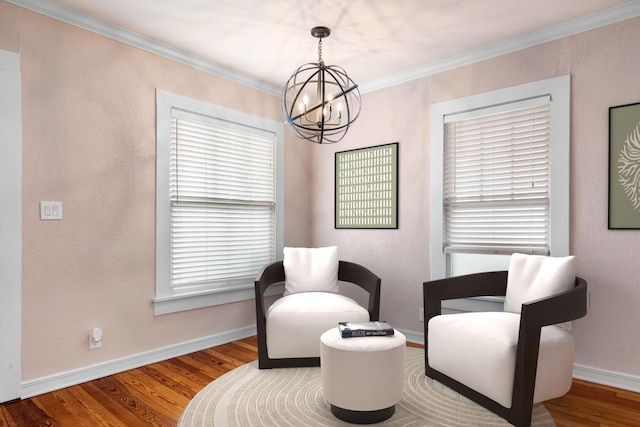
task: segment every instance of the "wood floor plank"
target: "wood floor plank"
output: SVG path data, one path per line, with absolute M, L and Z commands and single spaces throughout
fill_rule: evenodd
M 4 405 L 0 405 L 0 427 L 17 427 L 17 425 L 12 418 L 8 412 L 5 408 Z
M 175 375 L 182 376 L 195 384 L 204 386 L 220 376 L 220 371 L 212 372 L 204 370 L 197 366 L 195 366 L 184 359 L 180 358 L 175 358 L 160 365 L 169 370 L 173 371 Z
M 174 391 L 189 400 L 195 395 L 195 393 L 203 387 L 202 382 L 195 382 L 188 377 L 159 364 L 155 364 L 139 368 L 146 376 L 153 378 L 165 387 Z M 204 384 L 205 386 L 208 382 Z
M 192 397 L 208 384 L 233 369 L 257 359 L 257 340 L 254 336 L 248 338 L 121 373 L 31 398 L 0 405 L 0 427 L 161 427 L 175 427 L 177 420 Z M 559 427 L 640 427 L 640 394 L 575 379 L 568 395 L 544 403 Z M 408 343 L 410 347 L 424 348 L 420 345 Z
M 129 371 L 125 372 L 122 376 L 123 381 L 126 380 L 131 394 L 148 404 L 153 404 L 159 414 L 163 415 L 168 420 L 173 422 L 178 420 L 175 416 L 176 413 L 181 413 L 191 399 L 184 396 L 173 389 L 174 388 L 167 387 L 163 384 L 139 369 Z
M 207 349 L 194 355 L 194 357 L 203 363 L 208 364 L 215 364 L 226 369 L 233 369 L 246 363 L 246 362 L 239 360 L 239 355 L 232 353 L 227 349 L 222 350 L 214 348 L 215 349 Z
M 97 380 L 96 384 L 111 398 L 128 408 L 128 410 L 138 418 L 137 425 L 160 426 L 170 426 L 173 424 L 163 416 L 159 415 L 157 411 L 158 403 L 153 402 L 146 404 L 138 398 L 130 393 L 129 389 L 123 382 L 122 375 L 126 373 L 122 373 Z
M 57 427 L 59 424 L 48 414 L 37 406 L 31 398 L 26 400 L 16 401 L 4 404 L 3 405 L 13 423 L 18 426 L 42 426 Z
M 114 400 L 111 395 L 107 394 L 103 389 L 99 387 L 95 381 L 92 381 L 82 384 L 83 389 L 113 415 L 126 426 L 133 426 L 140 425 L 141 423 L 139 416 L 135 413 L 131 411 L 127 401 Z
M 257 351 L 257 336 L 256 336 L 244 341 L 236 341 L 232 343 L 232 344 L 245 348 L 249 350 L 249 354 L 255 354 Z M 252 359 L 250 360 L 254 360 L 256 359 Z
M 639 393 L 616 389 L 612 387 L 591 383 L 580 380 L 574 380 L 570 392 L 563 397 L 544 402 L 545 406 L 553 416 L 558 427 L 579 425 L 589 427 L 589 426 L 634 427 L 640 426 L 640 409 L 638 405 Z
M 46 393 L 32 398 L 33 403 L 35 404 L 45 412 L 49 413 L 52 418 L 61 426 L 77 424 L 80 427 L 87 424 L 83 424 L 83 420 L 77 420 L 73 413 L 68 409 L 64 399 L 60 397 L 60 393 Z M 59 392 L 63 393 L 64 389 Z
M 183 356 L 175 362 L 182 364 L 183 369 L 191 369 L 193 373 L 202 378 L 208 378 L 208 383 L 223 375 L 231 369 L 220 362 L 211 362 L 209 358 L 204 355 L 198 354 L 189 354 L 191 355 Z
M 241 342 L 234 342 L 227 346 L 209 349 L 206 351 L 215 355 L 223 360 L 236 364 L 239 362 L 242 364 L 248 363 L 256 359 L 257 347 L 257 342 L 255 346 L 251 343 Z
M 75 425 L 79 427 L 90 427 L 93 425 L 99 425 L 117 427 L 125 427 L 116 416 L 110 412 L 99 402 L 83 390 L 83 385 L 77 385 L 53 392 L 53 393 L 63 404 L 55 407 L 56 411 L 55 415 L 58 422 L 62 425 Z M 69 413 L 68 422 L 57 416 L 57 414 L 64 408 Z

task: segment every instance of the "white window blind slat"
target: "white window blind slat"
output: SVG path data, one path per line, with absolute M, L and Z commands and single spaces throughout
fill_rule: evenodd
M 236 126 L 231 127 L 177 116 L 171 118 L 170 178 L 169 189 L 171 256 L 170 280 L 172 289 L 196 287 L 206 284 L 211 288 L 224 288 L 235 282 L 252 280 L 263 266 L 275 260 L 275 138 L 271 135 Z
M 450 253 L 510 254 L 516 251 L 541 254 L 549 254 L 550 145 L 551 126 L 550 104 L 533 101 L 521 108 L 521 104 L 516 107 L 501 106 L 500 111 L 489 114 L 476 113 L 445 120 L 444 169 L 444 251 Z

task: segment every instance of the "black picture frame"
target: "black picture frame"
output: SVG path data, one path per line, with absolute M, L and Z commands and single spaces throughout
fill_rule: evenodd
M 338 152 L 335 153 L 335 207 L 334 228 L 339 229 L 398 229 L 398 142 L 386 144 Z
M 609 134 L 608 211 L 608 229 L 631 230 L 640 229 L 640 103 L 609 107 Z

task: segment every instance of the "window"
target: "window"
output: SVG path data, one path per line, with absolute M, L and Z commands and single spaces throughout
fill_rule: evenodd
M 431 279 L 491 270 L 507 269 L 510 255 L 515 252 L 560 256 L 569 254 L 569 75 L 432 105 L 431 241 Z
M 157 95 L 157 244 L 155 313 L 161 314 L 254 298 L 253 283 L 260 269 L 275 259 L 282 249 L 282 172 L 282 124 L 158 90 Z
M 469 253 L 510 254 L 517 252 L 549 255 L 550 145 L 550 110 L 549 97 L 545 96 L 526 102 L 510 103 L 502 107 L 507 111 L 491 113 L 482 109 L 468 118 L 452 115 L 445 117 L 444 134 L 444 186 L 443 190 L 444 226 L 444 251 L 450 253 Z

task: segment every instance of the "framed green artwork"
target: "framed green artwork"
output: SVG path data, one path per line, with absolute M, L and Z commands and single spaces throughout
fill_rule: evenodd
M 609 196 L 608 229 L 640 229 L 640 103 L 612 107 L 609 110 Z
M 339 152 L 335 152 L 335 229 L 398 229 L 398 142 L 388 144 Z

